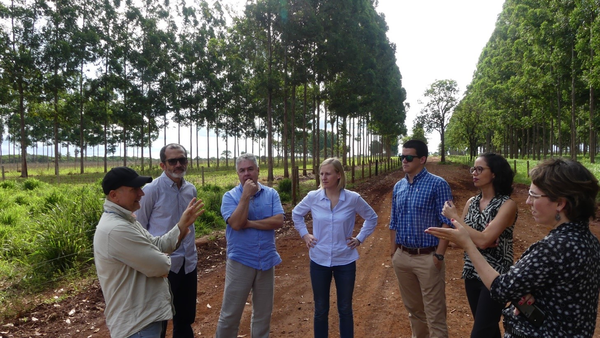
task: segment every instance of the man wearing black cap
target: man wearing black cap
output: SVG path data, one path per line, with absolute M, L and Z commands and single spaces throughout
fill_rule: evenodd
M 144 337 L 159 337 L 164 321 L 171 319 L 173 315 L 171 295 L 166 277 L 170 269 L 170 259 L 167 255 L 175 250 L 183 239 L 190 231 L 188 227 L 204 212 L 202 200 L 192 199 L 176 226 L 164 235 L 159 237 L 154 237 L 136 221 L 133 212 L 140 208 L 140 201 L 144 193 L 140 187 L 152 181 L 152 177 L 140 176 L 132 169 L 125 167 L 117 167 L 110 170 L 103 179 L 102 185 L 106 198 L 104 205 L 104 212 L 98 224 L 94 238 L 94 257 L 98 276 L 106 303 L 105 310 L 106 322 L 112 337 L 129 337 L 135 334 L 140 334 Z

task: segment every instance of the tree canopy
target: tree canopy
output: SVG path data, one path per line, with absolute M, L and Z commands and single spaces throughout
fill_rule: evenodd
M 507 0 L 497 21 L 495 30 L 481 54 L 472 81 L 450 120 L 447 137 L 451 149 L 469 149 L 471 156 L 481 150 L 501 152 L 511 157 L 540 158 L 554 155 L 575 157 L 580 154 L 589 155 L 590 161 L 595 162 L 599 121 L 596 111 L 597 101 L 596 90 L 600 84 L 600 60 L 597 55 L 600 47 L 600 2 L 596 0 L 564 1 L 550 0 Z
M 151 143 L 157 140 L 160 131 L 171 125 L 212 129 L 223 138 L 266 139 L 269 159 L 269 179 L 272 179 L 272 161 L 275 135 L 291 146 L 282 147 L 294 157 L 294 141 L 308 146 L 308 134 L 320 135 L 321 121 L 337 125 L 343 157 L 348 151 L 346 144 L 351 121 L 359 121 L 370 133 L 381 136 L 388 149 L 406 132 L 404 102 L 406 97 L 395 55 L 395 46 L 388 40 L 386 19 L 377 12 L 373 0 L 328 1 L 308 0 L 249 0 L 242 15 L 236 15 L 219 1 L 210 3 L 205 0 L 149 1 L 140 2 L 109 0 L 74 1 L 56 0 L 3 0 L 0 4 L 0 83 L 0 126 L 6 128 L 8 140 L 19 145 L 22 157 L 22 176 L 27 177 L 27 150 L 38 144 L 53 144 L 56 160 L 62 145 L 70 145 L 80 150 L 83 173 L 83 158 L 88 147 L 103 146 L 105 159 L 120 144 L 125 151 L 132 146 L 139 149 L 142 158 L 151 158 Z M 189 154 L 199 153 L 190 138 Z M 303 153 L 321 154 L 320 148 Z M 328 143 L 314 140 L 313 147 Z M 328 118 L 321 117 L 322 111 L 328 111 Z

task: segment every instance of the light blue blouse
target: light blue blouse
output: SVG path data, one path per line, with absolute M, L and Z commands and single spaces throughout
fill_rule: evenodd
M 322 188 L 311 192 L 292 210 L 292 218 L 296 229 L 302 237 L 308 233 L 304 218 L 311 211 L 313 222 L 313 235 L 317 240 L 316 245 L 309 250 L 310 259 L 320 265 L 329 267 L 350 264 L 359 258 L 358 251 L 347 246 L 348 238 L 352 237 L 357 213 L 365 220 L 360 231 L 356 237 L 362 243 L 374 231 L 378 218 L 376 213 L 358 193 L 344 189 L 341 189 L 338 204 L 331 210 L 331 203 Z

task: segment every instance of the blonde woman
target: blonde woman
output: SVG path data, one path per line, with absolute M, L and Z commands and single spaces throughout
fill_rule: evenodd
M 333 277 L 336 286 L 339 321 L 340 338 L 350 338 L 354 336 L 352 302 L 356 270 L 356 260 L 360 257 L 356 249 L 374 230 L 378 218 L 375 212 L 359 194 L 345 189 L 345 175 L 342 164 L 337 158 L 328 158 L 320 166 L 320 173 L 321 185 L 320 189 L 309 192 L 305 198 L 293 209 L 292 216 L 296 229 L 305 242 L 309 250 L 310 262 L 310 273 L 315 305 L 314 322 L 314 338 L 328 337 L 329 298 L 331 282 Z M 360 215 L 365 221 L 357 236 L 353 237 L 356 215 Z M 304 218 L 309 211 L 312 215 L 313 223 L 312 234 L 308 231 Z

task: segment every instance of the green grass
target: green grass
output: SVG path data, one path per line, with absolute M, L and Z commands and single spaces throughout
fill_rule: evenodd
M 531 181 L 528 174 L 530 170 L 534 168 L 540 161 L 525 159 L 506 159 L 516 173 L 514 179 L 515 183 L 519 183 L 529 185 Z M 588 158 L 581 156 L 576 159 L 587 168 L 598 178 L 600 178 L 600 160 L 596 163 L 591 163 Z M 464 164 L 462 165 L 473 166 L 474 159 L 470 160 L 468 156 L 448 156 L 447 161 L 451 163 Z

